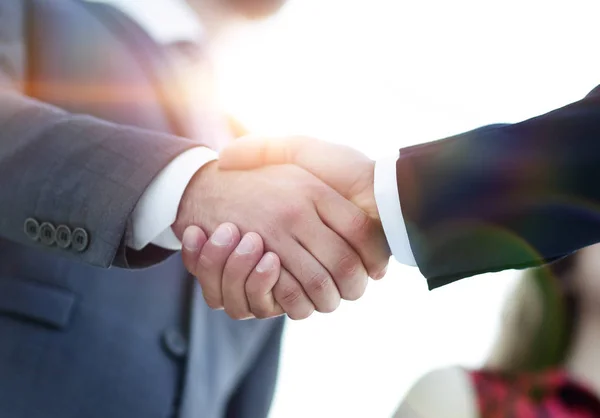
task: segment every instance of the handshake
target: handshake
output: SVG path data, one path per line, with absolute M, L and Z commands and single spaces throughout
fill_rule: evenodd
M 183 259 L 187 269 L 198 278 L 207 304 L 214 309 L 223 309 L 233 319 L 266 318 L 286 314 L 293 319 L 305 319 L 315 311 L 332 312 L 339 306 L 340 300 L 356 300 L 363 295 L 369 278 L 378 279 L 384 277 L 391 253 L 379 218 L 374 192 L 374 161 L 353 149 L 308 138 L 287 138 L 278 140 L 250 139 L 238 141 L 221 153 L 220 160 L 206 165 L 196 173 L 183 196 L 173 230 L 183 243 Z

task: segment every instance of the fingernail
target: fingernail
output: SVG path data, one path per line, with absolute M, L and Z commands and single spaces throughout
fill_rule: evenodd
M 269 254 L 264 255 L 256 267 L 256 271 L 259 273 L 263 273 L 270 270 L 274 268 L 275 264 L 275 262 L 274 258 L 272 254 L 268 253 Z
M 198 250 L 198 242 L 200 234 L 200 228 L 195 226 L 191 226 L 186 228 L 183 235 L 182 240 L 182 245 L 187 251 L 194 252 Z
M 255 241 L 252 235 L 247 234 L 243 238 L 236 249 L 236 253 L 241 254 L 247 254 L 252 253 L 255 249 L 256 248 Z
M 218 246 L 227 246 L 231 244 L 233 240 L 233 232 L 230 226 L 226 225 L 221 225 L 213 234 L 211 238 L 211 242 Z

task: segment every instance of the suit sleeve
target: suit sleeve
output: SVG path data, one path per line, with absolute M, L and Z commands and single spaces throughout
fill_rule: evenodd
M 489 126 L 431 143 L 403 149 L 397 162 L 398 191 L 412 250 L 419 267 L 432 289 L 469 276 L 508 269 L 532 267 L 551 262 L 600 241 L 600 96 L 598 88 L 583 100 L 541 116 L 517 124 Z
M 226 415 L 227 418 L 245 418 L 268 417 L 275 391 L 279 367 L 282 334 L 284 326 L 284 318 L 281 317 L 273 320 L 273 328 L 251 368 L 247 373 L 239 387 L 234 392 L 228 404 Z
M 108 267 L 113 264 L 131 267 L 150 265 L 164 259 L 170 252 L 153 247 L 147 251 L 126 253 L 124 242 L 130 216 L 141 195 L 154 178 L 173 158 L 195 145 L 191 141 L 167 135 L 112 124 L 90 117 L 70 114 L 0 86 L 0 237 L 21 244 L 62 255 L 99 267 Z M 87 232 L 88 243 L 82 252 L 72 248 L 63 249 L 55 245 L 44 245 L 40 239 L 34 239 L 26 232 L 25 223 L 27 219 L 34 219 L 39 225 L 46 222 L 55 227 L 63 225 L 72 230 L 79 228 Z

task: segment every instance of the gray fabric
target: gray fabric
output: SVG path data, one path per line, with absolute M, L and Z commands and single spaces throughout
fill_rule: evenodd
M 176 103 L 178 86 L 161 51 L 135 24 L 114 10 L 73 0 L 2 0 L 0 8 L 0 416 L 10 418 L 116 418 L 181 416 L 182 404 L 186 418 L 219 417 L 236 410 L 234 417 L 265 417 L 272 396 L 277 366 L 282 320 L 233 322 L 222 313 L 208 310 L 178 256 L 152 247 L 139 253 L 125 251 L 123 241 L 131 211 L 151 179 L 176 155 L 198 144 L 184 138 L 187 124 Z M 83 253 L 31 240 L 24 231 L 25 219 L 83 229 L 89 234 L 89 244 Z M 252 395 L 244 396 L 246 387 L 253 387 Z M 133 270 L 124 267 L 148 267 Z

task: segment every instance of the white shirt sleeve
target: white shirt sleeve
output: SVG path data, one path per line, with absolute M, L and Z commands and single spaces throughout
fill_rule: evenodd
M 172 230 L 171 225 L 175 222 L 181 198 L 188 184 L 196 172 L 204 165 L 209 162 L 217 159 L 217 153 L 208 148 L 202 147 L 196 147 L 182 153 L 167 165 L 156 177 L 144 192 L 133 211 L 131 219 L 131 232 L 128 236 L 127 246 L 136 250 L 141 250 L 150 243 L 171 250 L 181 250 L 181 243 Z
M 417 266 L 410 244 L 408 235 L 401 208 L 398 189 L 396 171 L 396 164 L 398 155 L 391 158 L 387 158 L 377 161 L 375 166 L 374 183 L 374 188 L 375 198 L 379 214 L 387 240 L 393 255 L 399 263 L 410 266 Z

